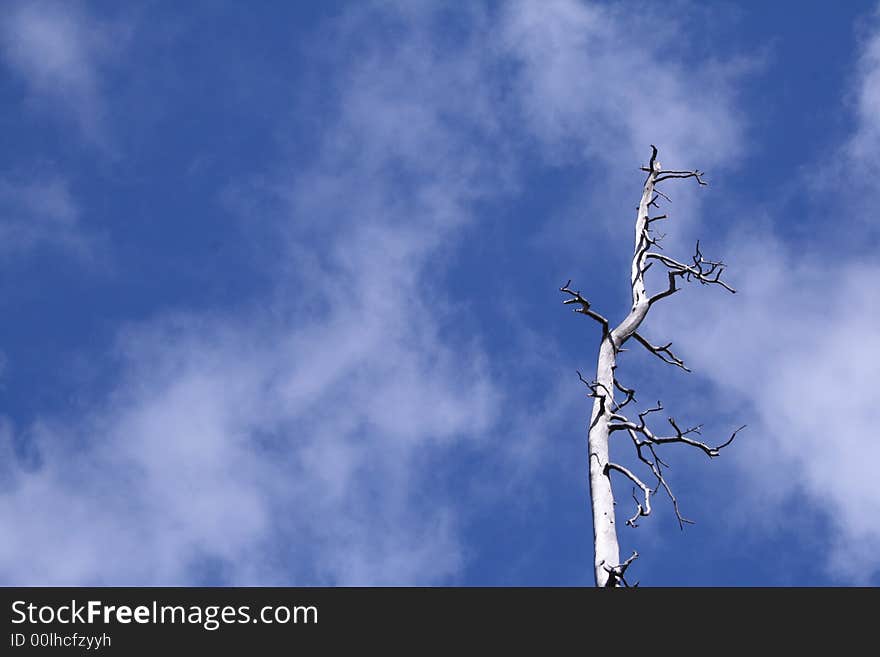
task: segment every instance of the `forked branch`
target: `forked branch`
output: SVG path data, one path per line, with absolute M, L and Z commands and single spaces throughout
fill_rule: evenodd
M 621 583 L 626 587 L 630 586 L 625 579 L 625 575 L 626 571 L 633 561 L 640 556 L 635 550 L 632 555 L 622 563 L 616 566 L 612 566 L 604 565 L 604 569 L 608 574 L 608 578 L 605 587 L 616 587 Z M 638 586 L 637 583 L 632 586 Z
M 609 417 L 609 432 L 624 430 L 628 433 L 636 450 L 636 454 L 640 461 L 649 467 L 657 482 L 656 489 L 649 490 L 631 471 L 616 464 L 609 463 L 608 468 L 622 473 L 643 490 L 645 498 L 644 505 L 636 498 L 637 509 L 635 515 L 625 523 L 635 528 L 637 519 L 651 513 L 650 496 L 662 485 L 673 505 L 680 528 L 693 522 L 681 514 L 678 502 L 664 474 L 663 467 L 669 467 L 660 458 L 654 448 L 670 443 L 682 443 L 699 449 L 712 458 L 718 456 L 721 450 L 731 444 L 736 436 L 745 426 L 737 428 L 726 441 L 716 446 L 711 446 L 690 436 L 701 434 L 702 424 L 682 430 L 673 418 L 667 418 L 675 432 L 675 436 L 658 436 L 647 426 L 646 417 L 663 409 L 662 403 L 658 401 L 657 405 L 638 413 L 639 423 L 633 422 L 618 412 L 611 413 Z M 645 449 L 650 452 L 651 457 L 646 456 Z
M 693 435 L 701 435 L 702 425 L 698 425 L 685 429 L 681 429 L 674 418 L 669 417 L 668 421 L 676 435 L 664 436 L 658 436 L 648 427 L 645 419 L 648 414 L 662 410 L 663 406 L 659 401 L 657 406 L 648 409 L 638 414 L 639 422 L 635 423 L 619 413 L 610 414 L 608 427 L 610 433 L 622 430 L 634 431 L 644 436 L 645 444 L 659 445 L 673 443 L 683 443 L 699 449 L 705 453 L 711 458 L 717 457 L 722 449 L 730 445 L 738 433 L 747 425 L 743 425 L 736 429 L 726 441 L 714 447 L 691 437 Z
M 560 288 L 561 292 L 568 294 L 571 298 L 565 300 L 562 304 L 566 305 L 577 304 L 579 307 L 574 308 L 574 312 L 580 313 L 589 317 L 600 323 L 606 332 L 608 329 L 608 320 L 604 317 L 591 309 L 591 305 L 589 301 L 583 297 L 579 291 L 575 291 L 570 288 L 571 280 L 569 280 L 564 286 Z
M 639 479 L 632 471 L 625 467 L 615 463 L 609 462 L 606 466 L 606 470 L 616 470 L 628 478 L 639 488 L 643 491 L 644 499 L 644 504 L 634 497 L 637 507 L 635 515 L 625 522 L 628 526 L 637 527 L 636 522 L 639 517 L 651 515 L 651 501 L 652 489 Z
M 690 265 L 678 261 L 663 254 L 655 252 L 647 252 L 644 258 L 658 261 L 668 268 L 668 288 L 663 291 L 652 296 L 649 300 L 649 305 L 678 291 L 676 279 L 681 278 L 688 282 L 695 280 L 702 284 L 714 284 L 722 287 L 733 294 L 735 290 L 720 278 L 727 266 L 721 261 L 713 261 L 705 259 L 700 249 L 699 239 L 696 243 L 695 253 Z
M 654 345 L 640 333 L 640 328 L 653 304 L 677 292 L 683 283 L 696 281 L 704 285 L 717 285 L 733 293 L 734 289 L 722 279 L 725 263 L 704 258 L 698 241 L 691 262 L 681 262 L 660 252 L 663 235 L 653 230 L 656 224 L 669 218 L 660 208 L 661 200 L 671 202 L 669 196 L 658 188 L 659 184 L 674 179 L 694 179 L 701 187 L 707 184 L 700 170 L 665 170 L 657 160 L 658 149 L 652 145 L 649 163 L 640 169 L 647 173 L 637 211 L 630 271 L 631 305 L 627 316 L 612 329 L 607 318 L 594 311 L 589 300 L 572 288 L 570 279 L 560 290 L 566 296 L 564 303 L 602 325 L 602 340 L 599 347 L 595 380 L 589 381 L 578 371 L 579 379 L 588 389 L 593 402 L 588 444 L 589 477 L 595 549 L 594 570 L 597 586 L 627 586 L 625 576 L 627 569 L 637 557 L 637 552 L 620 564 L 614 495 L 611 483 L 611 472 L 619 472 L 633 485 L 634 514 L 625 521 L 628 526 L 637 527 L 639 519 L 652 513 L 652 496 L 662 487 L 671 501 L 680 527 L 691 522 L 681 514 L 678 502 L 666 478 L 667 465 L 658 454 L 661 445 L 680 443 L 700 450 L 712 458 L 733 442 L 742 427 L 733 432 L 724 443 L 714 445 L 700 440 L 701 426 L 683 428 L 672 418 L 667 418 L 673 433 L 659 436 L 648 426 L 648 418 L 664 409 L 662 404 L 640 411 L 636 422 L 627 418 L 622 412 L 635 405 L 636 390 L 621 385 L 616 376 L 617 358 L 629 338 L 633 338 L 663 362 L 690 372 L 681 358 L 672 351 L 672 342 Z M 609 441 L 612 433 L 623 431 L 630 436 L 640 463 L 647 467 L 655 480 L 647 484 L 635 470 L 610 460 Z M 646 272 L 655 264 L 666 268 L 667 287 L 651 295 L 646 288 Z M 622 401 L 614 401 L 615 390 L 624 395 Z
M 687 372 L 692 372 L 689 368 L 683 364 L 685 363 L 670 350 L 672 343 L 670 342 L 662 346 L 653 345 L 636 331 L 632 336 L 649 351 L 666 363 L 676 366 Z

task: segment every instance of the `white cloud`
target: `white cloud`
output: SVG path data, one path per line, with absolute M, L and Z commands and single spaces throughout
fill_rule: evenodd
M 699 160 L 702 168 L 715 168 L 736 162 L 743 151 L 743 124 L 736 107 L 734 82 L 748 64 L 745 59 L 716 62 L 687 59 L 680 35 L 664 8 L 660 21 L 651 5 L 618 8 L 569 0 L 555 0 L 545 3 L 513 2 L 504 15 L 502 45 L 523 68 L 516 80 L 518 95 L 527 118 L 525 126 L 551 147 L 557 157 L 578 160 L 583 159 L 617 167 L 646 160 L 649 143 L 657 144 L 670 164 Z
M 880 499 L 871 465 L 880 457 L 880 444 L 875 429 L 879 418 L 875 390 L 880 361 L 880 304 L 874 287 L 880 271 L 870 246 L 877 223 L 864 185 L 876 186 L 869 173 L 880 160 L 880 34 L 875 23 L 862 40 L 852 95 L 854 127 L 850 136 L 827 162 L 802 172 L 796 184 L 813 195 L 813 185 L 820 185 L 822 216 L 805 217 L 804 222 L 834 222 L 835 230 L 819 243 L 787 243 L 740 220 L 731 222 L 725 244 L 716 246 L 732 263 L 730 278 L 740 291 L 735 297 L 694 292 L 657 316 L 660 331 L 675 338 L 687 360 L 726 394 L 735 393 L 724 402 L 745 401 L 751 426 L 731 455 L 737 458 L 750 492 L 745 513 L 749 524 L 768 531 L 788 517 L 796 524 L 804 510 L 817 510 L 829 520 L 824 563 L 831 577 L 842 582 L 869 583 L 880 571 Z
M 863 168 L 880 162 L 880 28 L 877 24 L 880 17 L 880 9 L 874 19 L 874 29 L 868 31 L 861 44 L 861 55 L 857 66 L 853 96 L 856 128 L 852 137 L 847 146 L 847 155 Z
M 559 249 L 577 249 L 585 240 L 596 241 L 596 226 L 606 229 L 604 237 L 617 248 L 632 238 L 619 228 L 622 217 L 631 216 L 641 175 L 637 168 L 647 163 L 652 143 L 660 149 L 660 161 L 669 168 L 706 170 L 711 184 L 739 165 L 749 149 L 748 126 L 737 94 L 742 78 L 762 64 L 759 54 L 718 53 L 718 58 L 690 53 L 688 33 L 694 25 L 683 25 L 664 7 L 646 4 L 616 6 L 572 0 L 555 0 L 539 3 L 523 1 L 505 5 L 498 46 L 515 64 L 512 101 L 523 119 L 516 122 L 517 129 L 530 137 L 536 153 L 552 165 L 586 165 L 583 183 L 566 191 L 565 206 L 548 221 L 540 240 Z M 676 230 L 669 235 L 668 247 L 690 242 L 689 230 L 705 196 L 692 184 L 674 188 Z M 560 244 L 560 234 L 570 237 Z
M 0 519 L 17 529 L 0 549 L 1 581 L 25 583 L 193 583 L 199 561 L 208 557 L 223 563 L 223 576 L 233 583 L 425 583 L 445 580 L 457 571 L 459 560 L 454 518 L 444 506 L 443 496 L 425 488 L 425 461 L 459 438 L 484 432 L 493 415 L 494 394 L 479 363 L 467 365 L 423 323 L 405 321 L 405 307 L 373 317 L 365 302 L 353 299 L 326 321 L 307 328 L 181 317 L 122 335 L 117 349 L 127 375 L 104 406 L 88 416 L 37 424 L 29 431 L 40 452 L 41 469 L 15 471 L 2 482 L 7 494 L 0 496 Z
M 730 279 L 735 279 L 740 292 L 734 296 L 695 290 L 656 316 L 656 331 L 674 338 L 687 362 L 728 396 L 718 398 L 728 409 L 742 399 L 749 428 L 728 455 L 738 460 L 747 481 L 749 522 L 763 530 L 773 527 L 765 517 L 781 522 L 789 515 L 795 523 L 805 509 L 817 509 L 827 515 L 831 532 L 826 538 L 829 548 L 826 563 L 830 576 L 839 580 L 867 582 L 880 568 L 880 501 L 873 464 L 880 458 L 880 446 L 875 429 L 880 418 L 876 400 L 876 380 L 880 365 L 880 301 L 873 286 L 880 273 L 876 263 L 855 259 L 845 262 L 795 252 L 767 235 L 732 240 L 725 251 L 736 255 Z
M 468 204 L 496 173 L 467 146 L 466 129 L 445 123 L 444 111 L 467 125 L 472 107 L 444 88 L 465 57 L 443 63 L 407 38 L 397 51 L 360 60 L 347 74 L 344 109 L 312 170 L 293 174 L 291 207 L 281 228 L 292 244 L 292 257 L 308 248 L 319 255 L 319 263 L 294 263 L 289 277 L 279 273 L 278 284 L 287 297 L 270 309 L 256 305 L 252 319 L 186 318 L 137 329 L 119 338 L 126 374 L 113 398 L 87 418 L 47 422 L 32 429 L 41 447 L 43 468 L 13 474 L 10 493 L 0 498 L 0 518 L 19 527 L 2 549 L 3 581 L 25 583 L 192 583 L 204 557 L 222 562 L 222 575 L 233 583 L 287 583 L 408 584 L 447 581 L 461 569 L 458 516 L 447 506 L 445 491 L 433 489 L 430 462 L 445 455 L 455 442 L 485 435 L 495 415 L 497 392 L 489 380 L 478 348 L 448 343 L 438 330 L 451 314 L 425 266 L 449 231 L 469 217 Z M 421 75 L 432 66 L 442 75 L 426 79 Z M 480 93 L 475 83 L 468 92 L 479 103 Z M 411 181 L 405 187 L 391 170 Z
M 875 29 L 864 38 L 853 91 L 853 131 L 843 144 L 832 145 L 836 155 L 797 174 L 793 182 L 801 195 L 821 197 L 821 215 L 797 216 L 795 231 L 782 222 L 777 225 L 788 231 L 785 239 L 762 227 L 761 209 L 737 208 L 737 215 L 724 221 L 726 213 L 709 212 L 699 232 L 712 246 L 708 256 L 722 256 L 731 265 L 727 278 L 739 291 L 734 297 L 716 289 L 692 288 L 665 301 L 652 312 L 649 332 L 659 340 L 670 339 L 698 378 L 682 406 L 702 407 L 713 430 L 723 431 L 745 421 L 749 425 L 724 456 L 735 461 L 739 474 L 728 496 L 736 498 L 724 508 L 727 516 L 752 538 L 803 526 L 817 511 L 827 522 L 827 535 L 803 537 L 825 551 L 816 558 L 834 581 L 869 583 L 880 573 L 880 498 L 872 465 L 880 456 L 875 427 L 880 419 L 875 393 L 880 364 L 880 308 L 874 284 L 880 274 L 870 243 L 876 220 L 863 184 L 876 185 L 869 172 L 880 160 L 880 33 Z M 823 239 L 803 240 L 802 226 L 814 225 Z M 772 556 L 781 569 L 786 567 L 785 555 Z M 714 392 L 706 392 L 697 382 L 709 380 Z M 716 413 L 725 413 L 725 422 L 711 421 Z
M 76 3 L 42 2 L 15 2 L 6 8 L 6 14 L 0 32 L 0 50 L 7 65 L 25 81 L 32 101 L 42 110 L 58 113 L 73 119 L 86 138 L 100 145 L 105 144 L 106 136 L 103 125 L 105 106 L 102 96 L 102 70 L 108 66 L 123 40 L 120 31 L 99 22 L 90 16 Z
M 689 87 L 683 67 L 652 63 L 653 46 L 622 41 L 623 18 L 571 2 L 545 5 L 539 17 L 527 3 L 505 10 L 500 37 L 486 45 L 494 16 L 467 9 L 465 38 L 443 48 L 432 35 L 433 15 L 409 4 L 351 9 L 330 39 L 336 53 L 358 51 L 327 81 L 341 99 L 320 141 L 320 154 L 310 168 L 277 175 L 286 205 L 280 217 L 283 261 L 269 264 L 276 276 L 275 301 L 257 300 L 243 317 L 192 316 L 158 319 L 119 336 L 123 375 L 111 397 L 85 417 L 47 418 L 28 428 L 40 448 L 42 468 L 14 468 L 1 483 L 0 523 L 18 529 L 0 548 L 0 582 L 26 584 L 184 584 L 199 581 L 198 564 L 213 561 L 231 584 L 282 583 L 410 584 L 451 581 L 460 571 L 465 552 L 460 526 L 470 510 L 453 507 L 432 471 L 466 441 L 487 441 L 504 408 L 525 415 L 493 380 L 480 342 L 452 338 L 459 313 L 440 288 L 446 253 L 454 247 L 458 228 L 475 219 L 473 202 L 511 192 L 516 186 L 520 158 L 530 155 L 521 135 L 532 134 L 549 160 L 570 156 L 562 134 L 570 129 L 582 155 L 608 154 L 608 131 L 621 136 L 638 163 L 655 119 L 634 103 L 640 88 L 615 89 L 621 73 L 656 76 L 664 117 L 705 126 L 714 136 L 692 147 L 679 128 L 667 128 L 670 153 L 711 152 L 733 141 L 737 123 L 725 106 L 700 101 L 702 90 Z M 47 69 L 22 53 L 13 61 L 35 81 L 58 79 L 87 98 L 96 86 L 88 54 L 73 50 Z M 515 454 L 519 466 L 539 457 L 532 436 Z M 554 45 L 554 58 L 543 62 L 531 43 Z M 512 59 L 522 62 L 509 89 L 505 74 Z M 546 413 L 571 400 L 550 400 Z M 250 216 L 255 232 L 267 217 Z M 55 42 L 45 34 L 27 43 Z M 581 129 L 577 116 L 597 128 Z M 538 102 L 547 93 L 546 115 Z

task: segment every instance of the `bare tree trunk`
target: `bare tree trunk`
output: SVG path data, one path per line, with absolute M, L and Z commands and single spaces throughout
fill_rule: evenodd
M 695 178 L 700 185 L 705 185 L 700 171 L 664 171 L 656 160 L 657 150 L 654 146 L 648 167 L 641 167 L 647 173 L 635 223 L 635 241 L 631 267 L 632 308 L 622 322 L 612 330 L 607 320 L 591 309 L 590 303 L 567 283 L 560 291 L 570 295 L 565 304 L 576 304 L 575 311 L 592 318 L 602 326 L 603 333 L 599 351 L 595 381 L 589 382 L 580 377 L 594 399 L 588 435 L 589 477 L 594 534 L 594 571 L 596 585 L 600 587 L 626 585 L 625 571 L 637 556 L 636 552 L 624 562 L 620 561 L 611 472 L 616 470 L 642 491 L 644 502 L 636 500 L 637 512 L 626 524 L 635 527 L 639 517 L 650 515 L 651 495 L 662 485 L 672 501 L 680 526 L 689 521 L 680 514 L 677 502 L 667 483 L 662 469 L 665 465 L 655 452 L 655 446 L 670 442 L 681 442 L 701 449 L 712 457 L 732 441 L 739 429 L 723 445 L 713 448 L 688 436 L 699 433 L 700 426 L 682 431 L 671 417 L 669 421 L 676 436 L 658 437 L 646 426 L 645 415 L 662 410 L 662 404 L 639 413 L 639 423 L 632 422 L 619 411 L 634 399 L 635 390 L 624 387 L 615 377 L 616 356 L 631 336 L 665 362 L 689 371 L 670 349 L 672 344 L 654 346 L 637 332 L 653 303 L 678 291 L 677 279 L 696 280 L 704 284 L 718 284 L 730 291 L 735 291 L 719 279 L 725 265 L 703 259 L 698 242 L 692 265 L 686 265 L 651 250 L 660 241 L 652 232 L 651 223 L 666 219 L 666 214 L 650 218 L 650 210 L 664 194 L 655 190 L 656 183 L 675 178 Z M 626 431 L 630 436 L 640 460 L 650 468 L 657 481 L 655 489 L 650 488 L 629 469 L 610 461 L 609 440 L 614 431 Z M 645 273 L 656 260 L 668 269 L 668 288 L 649 297 L 645 285 Z M 627 395 L 619 405 L 614 397 L 615 389 Z
M 615 504 L 608 466 L 609 460 L 609 437 L 608 424 L 604 411 L 606 399 L 597 395 L 594 401 L 588 438 L 590 495 L 593 516 L 595 580 L 597 586 L 605 586 L 610 574 L 603 568 L 607 564 L 616 565 L 620 563 L 619 549 L 614 508 Z M 613 381 L 616 353 L 613 347 L 610 334 L 606 333 L 600 346 L 597 368 L 596 383 L 602 389 L 613 390 Z

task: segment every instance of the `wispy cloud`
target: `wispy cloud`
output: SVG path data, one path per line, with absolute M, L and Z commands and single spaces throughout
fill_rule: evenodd
M 435 472 L 461 447 L 489 442 L 507 412 L 522 417 L 521 402 L 495 380 L 484 335 L 465 339 L 455 329 L 462 311 L 445 296 L 441 280 L 463 227 L 479 219 L 476 202 L 513 193 L 535 143 L 548 161 L 572 156 L 562 133 L 572 130 L 580 158 L 607 157 L 608 129 L 642 154 L 654 118 L 635 105 L 639 77 L 628 90 L 616 88 L 622 72 L 659 78 L 665 113 L 711 128 L 717 140 L 692 147 L 679 131 L 667 135 L 673 153 L 710 152 L 734 139 L 728 107 L 699 101 L 703 91 L 687 86 L 684 68 L 652 63 L 653 44 L 624 40 L 623 18 L 573 2 L 544 4 L 541 17 L 527 4 L 515 5 L 501 16 L 473 8 L 463 10 L 454 48 L 435 34 L 436 14 L 410 4 L 353 7 L 329 34 L 331 68 L 323 81 L 337 101 L 322 121 L 317 155 L 306 165 L 272 170 L 274 216 L 244 216 L 256 233 L 267 230 L 281 244 L 279 261 L 269 261 L 276 287 L 239 316 L 166 316 L 120 333 L 116 354 L 123 372 L 112 396 L 83 416 L 44 418 L 16 431 L 27 431 L 40 450 L 42 467 L 14 467 L 3 476 L 0 523 L 18 528 L 0 548 L 0 580 L 9 583 L 186 584 L 208 577 L 232 583 L 414 584 L 455 581 L 466 551 L 461 527 L 470 510 L 455 507 Z M 87 99 L 97 86 L 87 50 L 59 57 L 68 64 L 47 68 L 20 54 L 14 61 L 36 81 L 58 78 Z M 525 473 L 541 451 L 532 439 L 510 456 Z M 553 45 L 554 59 L 544 63 L 531 44 Z M 578 115 L 601 127 L 594 130 L 578 128 Z M 570 398 L 537 404 L 551 411 Z M 533 436 L 543 429 L 539 421 L 528 427 Z M 9 452 L 15 434 L 4 431 Z
M 817 509 L 826 514 L 831 530 L 825 538 L 828 549 L 826 563 L 830 576 L 839 580 L 867 582 L 880 568 L 880 501 L 871 464 L 880 458 L 880 445 L 874 429 L 880 419 L 875 399 L 875 381 L 880 363 L 880 303 L 871 283 L 880 275 L 876 262 L 855 258 L 847 262 L 799 254 L 768 235 L 733 240 L 727 247 L 734 255 L 738 293 L 735 297 L 693 293 L 687 297 L 687 310 L 673 307 L 663 315 L 659 330 L 675 338 L 689 362 L 725 392 L 727 405 L 744 402 L 750 426 L 732 455 L 740 462 L 749 490 L 761 492 L 747 497 L 751 526 L 763 532 L 790 516 L 795 523 L 806 509 Z
M 729 413 L 731 426 L 740 421 L 750 425 L 725 457 L 735 461 L 737 476 L 723 482 L 732 501 L 726 509 L 738 532 L 764 537 L 802 526 L 818 513 L 826 524 L 822 536 L 804 536 L 805 542 L 815 542 L 823 552 L 817 561 L 831 579 L 843 583 L 871 583 L 880 571 L 880 500 L 869 465 L 880 456 L 880 443 L 874 438 L 877 415 L 873 381 L 880 366 L 880 310 L 871 284 L 880 274 L 871 246 L 870 229 L 875 223 L 867 189 L 877 185 L 869 176 L 880 151 L 879 95 L 880 49 L 876 30 L 866 33 L 853 80 L 852 130 L 846 140 L 830 145 L 834 155 L 793 176 L 793 184 L 805 198 L 821 187 L 821 214 L 777 222 L 792 238 L 761 224 L 762 208 L 736 207 L 737 194 L 727 197 L 737 214 L 711 213 L 701 224 L 701 237 L 713 239 L 714 251 L 730 263 L 729 278 L 740 292 L 733 296 L 702 289 L 685 291 L 658 306 L 651 319 L 651 333 L 674 340 L 680 354 L 696 372 L 697 382 L 711 381 L 715 392 L 707 394 L 696 382 L 691 390 L 696 405 L 709 406 L 717 413 Z M 811 225 L 834 236 L 826 241 L 804 240 L 799 231 Z M 785 570 L 785 554 L 767 556 Z
M 40 110 L 72 120 L 87 140 L 102 146 L 106 145 L 107 136 L 105 123 L 106 106 L 103 96 L 102 71 L 108 67 L 118 53 L 124 36 L 119 30 L 96 20 L 78 3 L 40 2 L 14 2 L 5 8 L 5 17 L 0 32 L 0 46 L 5 63 L 25 82 L 31 102 Z
M 876 184 L 869 173 L 880 160 L 880 32 L 875 25 L 864 36 L 853 82 L 852 131 L 842 144 L 835 145 L 835 157 L 800 174 L 796 184 L 809 191 L 818 179 L 822 186 L 821 216 L 812 217 L 818 225 L 833 225 L 833 238 L 820 243 L 786 242 L 778 235 L 737 217 L 728 224 L 726 243 L 718 246 L 732 260 L 731 278 L 740 290 L 736 297 L 721 298 L 710 294 L 689 294 L 687 301 L 678 298 L 661 316 L 658 330 L 675 337 L 687 358 L 733 402 L 744 402 L 752 423 L 736 454 L 749 489 L 761 493 L 748 498 L 748 524 L 760 531 L 770 530 L 788 516 L 794 522 L 807 511 L 820 511 L 830 530 L 823 538 L 829 576 L 842 582 L 870 583 L 880 573 L 880 495 L 870 466 L 880 455 L 875 428 L 879 419 L 874 382 L 880 369 L 880 306 L 872 283 L 880 277 L 880 270 L 871 244 L 876 235 L 874 209 L 869 199 Z M 688 309 L 675 308 L 676 303 L 687 303 Z
M 856 121 L 855 130 L 847 146 L 847 155 L 862 167 L 871 167 L 880 161 L 880 7 L 875 12 L 872 23 L 862 36 L 861 53 L 856 70 L 853 93 L 853 105 Z
M 542 3 L 516 2 L 505 5 L 499 47 L 511 60 L 517 73 L 510 83 L 516 90 L 511 100 L 518 109 L 517 129 L 546 163 L 585 166 L 583 183 L 569 193 L 568 205 L 546 225 L 541 241 L 558 244 L 560 234 L 570 235 L 569 247 L 595 237 L 595 224 L 610 230 L 605 239 L 630 238 L 619 229 L 621 217 L 631 214 L 633 185 L 638 185 L 638 165 L 646 163 L 650 143 L 658 146 L 662 163 L 671 168 L 701 168 L 716 176 L 739 166 L 749 148 L 748 124 L 738 94 L 743 79 L 762 65 L 761 55 L 729 52 L 715 57 L 694 54 L 689 33 L 695 26 L 684 25 L 664 8 L 650 3 L 621 5 L 555 0 Z M 692 185 L 675 189 L 677 230 L 670 235 L 670 244 L 680 244 L 699 209 L 703 198 Z
M 290 327 L 181 317 L 122 335 L 117 352 L 128 373 L 105 408 L 70 422 L 39 423 L 27 429 L 40 450 L 42 467 L 33 471 L 20 470 L 2 484 L 8 493 L 0 497 L 0 518 L 18 528 L 2 548 L 3 581 L 117 583 L 199 582 L 199 566 L 206 558 L 220 565 L 215 577 L 234 583 L 410 583 L 439 581 L 452 575 L 459 566 L 453 521 L 440 496 L 419 488 L 426 457 L 451 439 L 483 430 L 491 417 L 492 400 L 479 367 L 462 372 L 449 350 L 419 328 L 410 328 L 387 315 L 355 331 L 343 310 L 333 320 L 291 333 Z M 350 306 L 348 311 L 369 312 L 363 306 Z M 58 558 L 57 545 L 64 545 L 65 558 Z
M 522 67 L 516 82 L 526 118 L 525 126 L 549 146 L 554 157 L 574 161 L 589 161 L 620 167 L 623 162 L 642 162 L 648 144 L 656 142 L 670 162 L 700 161 L 703 167 L 729 166 L 737 161 L 744 150 L 744 123 L 735 103 L 736 79 L 755 62 L 744 58 L 709 61 L 688 57 L 686 42 L 666 12 L 651 5 L 616 7 L 570 0 L 555 0 L 546 3 L 518 2 L 509 5 L 504 15 L 502 45 Z
M 290 204 L 277 220 L 290 245 L 289 258 L 307 250 L 318 254 L 317 262 L 306 259 L 278 272 L 279 302 L 267 312 L 256 303 L 253 319 L 185 318 L 137 329 L 119 338 L 126 376 L 105 408 L 67 423 L 48 421 L 29 429 L 41 448 L 43 468 L 16 472 L 0 507 L 4 524 L 31 510 L 3 555 L 5 582 L 198 582 L 200 564 L 212 560 L 220 565 L 215 577 L 235 583 L 427 583 L 450 580 L 461 568 L 461 550 L 456 517 L 443 491 L 432 488 L 430 464 L 458 441 L 484 435 L 497 413 L 497 397 L 478 347 L 448 342 L 438 330 L 451 313 L 424 267 L 443 238 L 470 215 L 467 204 L 494 180 L 494 168 L 466 143 L 473 106 L 444 86 L 461 80 L 455 69 L 468 64 L 464 56 L 441 63 L 439 56 L 419 49 L 414 35 L 389 52 L 380 49 L 340 75 L 345 101 L 313 167 L 289 177 Z M 12 567 L 29 550 L 32 570 Z M 464 97 L 482 98 L 475 80 Z M 65 544 L 68 558 L 58 559 L 54 546 Z M 340 40 L 355 38 L 343 25 Z

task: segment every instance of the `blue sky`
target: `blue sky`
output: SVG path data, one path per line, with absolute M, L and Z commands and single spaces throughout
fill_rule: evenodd
M 569 278 L 613 321 L 626 314 L 632 231 L 643 165 L 656 143 L 665 167 L 704 169 L 711 186 L 675 185 L 665 250 L 686 258 L 698 236 L 707 255 L 724 258 L 737 296 L 697 285 L 652 311 L 643 332 L 655 341 L 672 340 L 695 373 L 688 375 L 634 349 L 622 355 L 619 374 L 647 405 L 659 398 L 682 423 L 705 423 L 707 439 L 750 425 L 719 460 L 669 448 L 670 480 L 692 525 L 680 532 L 669 504 L 658 495 L 653 516 L 620 534 L 622 551 L 642 554 L 630 575 L 645 585 L 824 585 L 880 583 L 880 496 L 874 483 L 880 454 L 875 384 L 880 364 L 876 196 L 880 145 L 880 15 L 875 3 L 598 3 L 560 2 L 422 3 L 8 3 L 0 26 L 0 388 L 0 584 L 357 585 L 591 585 L 592 555 L 585 444 L 589 402 L 575 373 L 595 368 L 598 329 L 562 306 L 558 287 Z M 630 489 L 617 481 L 618 512 L 630 512 Z M 611 452 L 628 463 L 627 444 Z

